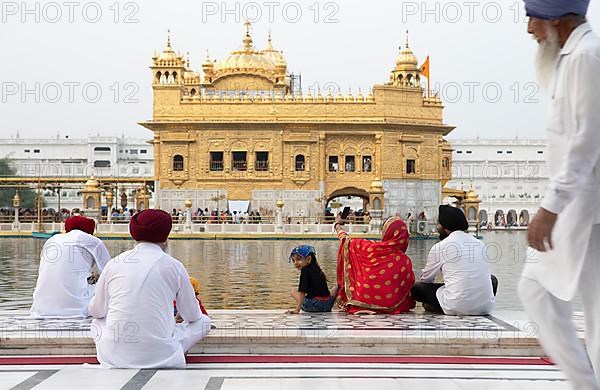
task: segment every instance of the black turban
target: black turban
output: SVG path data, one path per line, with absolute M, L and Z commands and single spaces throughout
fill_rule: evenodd
M 448 205 L 440 205 L 439 208 L 439 221 L 442 227 L 450 231 L 467 231 L 469 226 L 465 215 L 461 209 Z

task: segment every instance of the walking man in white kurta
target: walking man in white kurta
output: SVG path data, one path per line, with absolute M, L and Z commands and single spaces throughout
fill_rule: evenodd
M 95 319 L 91 330 L 97 332 L 95 339 L 98 359 L 102 367 L 111 368 L 185 368 L 185 353 L 210 331 L 211 322 L 209 317 L 202 314 L 187 272 L 183 264 L 166 253 L 168 236 L 172 226 L 171 215 L 161 210 L 148 209 L 133 215 L 129 227 L 131 236 L 138 242 L 134 248 L 114 258 L 108 263 L 97 284 L 96 295 L 89 305 L 89 312 Z M 176 325 L 173 304 L 175 299 L 178 312 L 184 321 Z
M 538 337 L 545 351 L 565 373 L 575 389 L 600 389 L 600 207 L 600 54 L 600 40 L 593 32 L 585 17 L 590 0 L 525 0 L 526 8 L 529 18 L 528 32 L 539 42 L 538 71 L 541 82 L 549 88 L 553 100 L 547 131 L 551 180 L 540 209 L 528 228 L 528 241 L 530 248 L 519 287 L 519 294 L 531 321 L 538 326 Z M 579 340 L 573 323 L 570 302 L 577 292 L 581 296 L 585 317 L 585 334 L 587 350 Z
M 94 294 L 94 286 L 89 284 L 88 279 L 92 274 L 94 263 L 100 273 L 110 259 L 110 254 L 102 241 L 93 235 L 95 228 L 95 220 L 81 216 L 75 216 L 65 220 L 65 227 L 66 233 L 55 235 L 46 241 L 42 249 L 37 281 L 33 296 L 33 301 L 30 311 L 31 317 L 46 318 L 63 318 L 88 317 L 88 305 Z

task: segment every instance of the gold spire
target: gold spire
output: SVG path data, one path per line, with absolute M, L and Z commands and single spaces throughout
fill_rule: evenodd
M 405 45 L 405 46 L 408 50 L 409 46 L 409 31 L 407 30 L 406 29 Z
M 244 36 L 243 43 L 243 50 L 247 52 L 252 52 L 254 51 L 252 38 L 250 34 L 251 26 L 251 22 L 247 20 L 244 24 L 246 28 L 246 35 Z
M 186 67 L 189 68 L 190 68 L 190 57 L 189 59 L 190 53 L 188 52 L 190 51 L 186 52 Z
M 170 29 L 168 29 L 167 45 L 167 48 L 171 48 L 171 44 Z

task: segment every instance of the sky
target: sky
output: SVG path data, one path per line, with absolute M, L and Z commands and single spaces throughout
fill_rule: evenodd
M 343 93 L 369 90 L 373 85 L 386 83 L 408 29 L 410 46 L 422 63 L 429 54 L 431 61 L 431 88 L 439 93 L 445 105 L 444 123 L 457 127 L 448 138 L 539 138 L 544 136 L 548 98 L 535 80 L 534 61 L 537 44 L 526 33 L 526 19 L 521 0 L 483 1 L 393 1 L 389 0 L 287 1 L 118 1 L 4 1 L 0 3 L 0 137 L 45 138 L 58 136 L 81 137 L 97 135 L 151 138 L 153 134 L 136 123 L 151 119 L 152 97 L 150 64 L 154 51 L 164 49 L 169 28 L 173 48 L 183 54 L 189 51 L 192 67 L 199 72 L 207 49 L 212 59 L 221 59 L 240 46 L 245 29 L 244 18 L 253 22 L 252 33 L 256 48 L 263 49 L 270 29 L 274 46 L 285 53 L 289 71 L 302 74 L 302 88 L 341 89 Z M 600 30 L 600 0 L 590 4 L 588 20 Z

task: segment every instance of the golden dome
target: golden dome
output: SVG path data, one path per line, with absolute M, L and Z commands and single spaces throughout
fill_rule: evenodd
M 470 189 L 466 194 L 466 201 L 479 201 L 478 194 L 472 189 Z
M 246 22 L 247 32 L 243 39 L 242 47 L 238 50 L 233 52 L 226 58 L 218 62 L 214 67 L 215 78 L 221 77 L 231 74 L 247 73 L 256 74 L 271 79 L 275 73 L 276 63 L 272 60 L 271 55 L 267 55 L 262 52 L 256 50 L 249 32 L 250 23 Z
M 99 190 L 99 182 L 95 178 L 93 174 L 86 182 L 84 185 L 84 190 L 87 191 L 95 191 Z
M 409 46 L 408 37 L 408 30 L 407 33 L 405 46 L 400 52 L 399 56 L 397 57 L 396 64 L 396 70 L 414 71 L 418 69 L 418 60 L 412 51 Z
M 272 42 L 271 33 L 269 32 L 267 45 L 266 49 L 262 50 L 261 53 L 271 60 L 274 64 L 279 65 L 283 65 L 287 66 L 287 62 L 281 51 L 277 50 L 273 47 Z
M 168 30 L 167 46 L 159 56 L 157 57 L 158 61 L 167 61 L 180 60 L 181 56 L 177 55 L 175 51 L 172 49 L 171 45 L 170 34 L 170 30 Z

